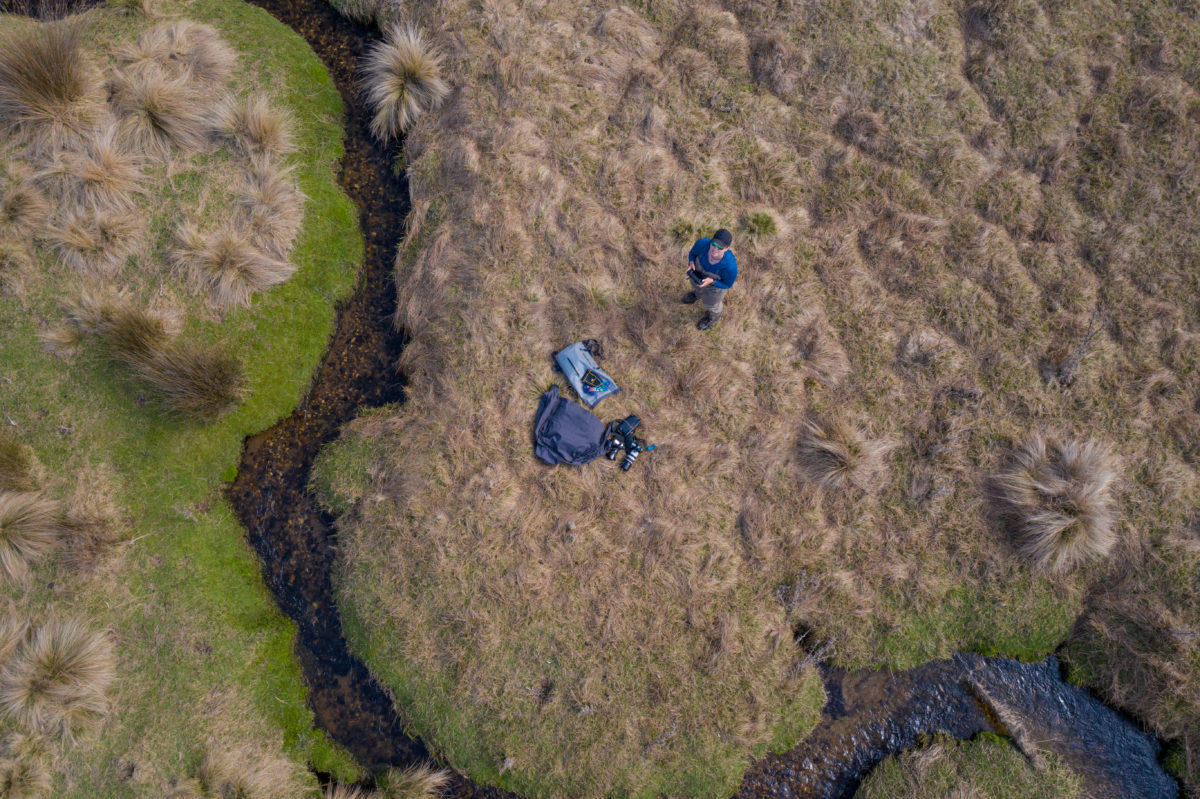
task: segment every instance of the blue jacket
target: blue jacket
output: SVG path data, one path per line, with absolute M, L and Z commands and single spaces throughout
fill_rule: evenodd
M 711 238 L 701 238 L 694 243 L 688 255 L 689 263 L 698 259 L 702 269 L 718 275 L 714 280 L 712 285 L 718 288 L 727 289 L 733 285 L 737 276 L 737 263 L 733 252 L 728 248 L 724 250 L 721 260 L 714 264 L 709 264 L 708 255 Z

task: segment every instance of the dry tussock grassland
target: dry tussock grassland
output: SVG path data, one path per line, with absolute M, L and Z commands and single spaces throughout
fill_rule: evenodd
M 908 666 L 957 649 L 1038 656 L 1065 641 L 1082 679 L 1177 739 L 1176 767 L 1196 774 L 1200 709 L 1195 697 L 1200 602 L 1196 601 L 1200 279 L 1194 155 L 1200 142 L 1200 25 L 1193 5 L 1092 0 L 945 2 L 669 2 L 635 7 L 485 1 L 412 9 L 452 88 L 443 106 L 417 120 L 404 144 L 413 203 L 409 235 L 397 259 L 398 325 L 412 337 L 400 366 L 410 380 L 407 404 L 355 422 L 316 479 L 341 516 L 341 593 L 354 643 L 410 711 L 415 729 L 472 775 L 542 797 L 728 793 L 749 754 L 803 735 L 804 645 L 831 644 L 836 664 Z M 548 470 L 530 455 L 530 424 L 556 349 L 588 336 L 605 341 L 608 370 L 626 391 L 599 406 L 605 418 L 637 413 L 658 449 L 625 475 L 605 464 Z M 684 248 L 719 224 L 733 229 L 741 273 L 716 332 L 697 333 L 694 309 L 679 305 Z M 1122 618 L 1158 618 L 1158 641 L 1132 641 Z

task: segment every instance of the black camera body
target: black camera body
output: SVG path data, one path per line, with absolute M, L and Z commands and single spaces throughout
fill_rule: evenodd
M 631 414 L 624 419 L 610 424 L 610 435 L 606 443 L 605 456 L 611 461 L 615 461 L 619 453 L 624 450 L 625 456 L 621 464 L 622 471 L 628 471 L 643 451 L 649 451 L 655 448 L 655 444 L 648 444 L 634 435 L 641 422 L 640 417 Z

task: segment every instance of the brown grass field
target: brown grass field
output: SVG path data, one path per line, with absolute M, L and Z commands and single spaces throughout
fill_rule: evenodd
M 409 9 L 451 91 L 443 104 L 415 121 L 403 145 L 414 211 L 397 263 L 398 326 L 412 336 L 400 367 L 410 381 L 407 404 L 360 418 L 322 462 L 315 484 L 340 517 L 341 597 L 353 643 L 406 707 L 415 730 L 468 774 L 536 796 L 720 796 L 730 791 L 750 755 L 796 741 L 819 705 L 805 648 L 831 646 L 839 666 L 909 666 L 958 649 L 1034 657 L 1061 647 L 1080 679 L 1172 741 L 1171 765 L 1194 786 L 1200 770 L 1200 520 L 1195 513 L 1200 452 L 1200 171 L 1200 10 L 1194 2 L 1110 0 L 880 0 L 603 3 L 444 2 Z M 571 341 L 602 338 L 609 371 L 625 391 L 598 408 L 605 420 L 637 412 L 657 447 L 625 475 L 603 461 L 578 469 L 544 467 L 532 457 L 529 432 L 538 397 L 555 380 L 549 356 Z M 680 306 L 686 247 L 718 226 L 731 227 L 741 272 L 716 330 L 698 333 L 695 306 Z M 383 13 L 356 2 L 358 17 Z

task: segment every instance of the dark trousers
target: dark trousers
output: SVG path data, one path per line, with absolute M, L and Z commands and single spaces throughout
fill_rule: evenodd
M 701 301 L 708 315 L 714 320 L 718 319 L 721 315 L 723 310 L 723 299 L 727 289 L 720 288 L 713 284 L 700 288 L 693 286 L 693 290 Z M 703 277 L 717 279 L 719 276 L 706 270 L 693 261 L 693 269 Z

